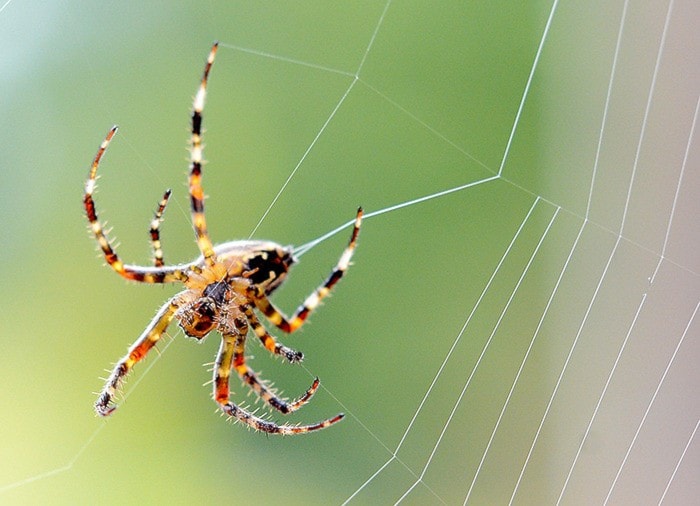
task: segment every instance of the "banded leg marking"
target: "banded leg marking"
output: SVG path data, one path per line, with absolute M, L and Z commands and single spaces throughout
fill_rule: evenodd
M 307 403 L 318 389 L 320 383 L 317 377 L 311 386 L 304 394 L 294 401 L 289 402 L 279 397 L 273 392 L 263 383 L 259 380 L 255 372 L 247 366 L 245 359 L 245 348 L 246 336 L 242 331 L 236 341 L 234 352 L 233 367 L 241 378 L 261 399 L 272 407 L 284 414 L 288 414 L 297 410 Z
M 291 318 L 286 317 L 280 310 L 275 307 L 265 294 L 260 291 L 254 294 L 255 305 L 266 317 L 272 323 L 285 332 L 292 333 L 302 326 L 305 321 L 343 276 L 349 267 L 351 258 L 355 250 L 362 220 L 363 211 L 360 207 L 357 212 L 355 222 L 349 243 L 343 252 L 338 263 L 324 283 L 310 295 L 296 311 Z
M 85 186 L 84 199 L 84 206 L 91 230 L 104 256 L 106 261 L 115 272 L 126 279 L 136 281 L 148 283 L 167 283 L 187 280 L 187 276 L 181 267 L 156 268 L 131 265 L 127 265 L 122 262 L 112 247 L 99 221 L 93 196 L 96 186 L 97 171 L 101 160 L 117 130 L 116 125 L 110 129 L 98 150 L 92 163 Z
M 164 260 L 161 242 L 160 239 L 160 232 L 159 228 L 162 221 L 164 212 L 171 194 L 171 190 L 169 188 L 164 194 L 155 213 L 150 225 L 150 235 L 153 251 L 155 267 L 164 267 Z
M 208 76 L 216 54 L 219 43 L 215 43 L 210 51 L 199 87 L 193 103 L 192 118 L 189 190 L 191 201 L 191 210 L 192 220 L 198 246 L 207 264 L 212 267 L 214 263 L 214 254 L 213 245 L 209 237 L 204 212 L 204 195 L 201 182 L 203 158 L 202 135 L 202 113 L 205 101 Z
M 116 409 L 113 400 L 125 377 L 137 362 L 142 360 L 158 341 L 172 320 L 178 308 L 174 298 L 162 306 L 151 322 L 139 338 L 129 349 L 126 355 L 118 362 L 108 379 L 95 404 L 95 410 L 99 416 L 108 416 Z
M 214 381 L 214 397 L 224 413 L 256 430 L 272 434 L 293 435 L 323 429 L 339 421 L 345 416 L 341 413 L 334 417 L 314 424 L 298 426 L 282 425 L 260 418 L 233 403 L 229 399 L 229 378 L 236 346 L 236 336 L 226 335 L 223 339 L 215 364 Z
M 292 363 L 303 361 L 303 353 L 292 349 L 277 342 L 273 335 L 268 333 L 255 314 L 251 307 L 247 306 L 242 306 L 241 308 L 244 312 L 255 334 L 260 340 L 265 348 L 272 353 L 283 357 Z

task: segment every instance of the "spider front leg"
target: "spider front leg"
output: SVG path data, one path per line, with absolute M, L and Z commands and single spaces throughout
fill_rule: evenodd
M 210 51 L 196 96 L 193 103 L 191 135 L 190 162 L 189 187 L 192 221 L 195 232 L 197 243 L 207 265 L 211 267 L 215 262 L 215 255 L 212 242 L 208 234 L 204 208 L 204 195 L 201 182 L 203 159 L 202 132 L 202 114 L 205 102 L 208 77 L 219 43 L 215 43 Z
M 258 417 L 233 403 L 229 399 L 230 392 L 229 387 L 230 372 L 234 362 L 234 357 L 237 353 L 237 342 L 241 336 L 228 334 L 223 336 L 221 346 L 215 363 L 214 376 L 214 398 L 224 413 L 256 430 L 273 434 L 291 435 L 309 432 L 325 428 L 341 420 L 344 415 L 340 414 L 334 417 L 315 424 L 299 426 L 281 425 Z
M 163 267 L 164 265 L 163 253 L 160 238 L 160 233 L 159 226 L 163 219 L 163 215 L 169 199 L 171 195 L 171 191 L 169 188 L 164 194 L 160 202 L 150 226 L 150 235 L 154 258 L 154 263 L 155 267 Z
M 104 256 L 106 261 L 115 272 L 126 279 L 136 281 L 148 283 L 168 283 L 178 281 L 185 282 L 188 276 L 184 273 L 184 266 L 166 267 L 144 267 L 124 264 L 119 258 L 110 243 L 97 216 L 96 208 L 93 196 L 96 186 L 97 171 L 101 160 L 117 130 L 115 125 L 110 130 L 101 144 L 92 163 L 85 186 L 83 202 L 90 228 Z
M 252 296 L 256 306 L 267 318 L 272 323 L 285 332 L 292 333 L 302 326 L 305 321 L 343 276 L 349 267 L 356 246 L 362 220 L 363 212 L 362 208 L 358 208 L 353 229 L 349 243 L 343 252 L 338 263 L 324 283 L 309 296 L 295 312 L 291 318 L 286 317 L 281 311 L 276 308 L 261 289 L 252 286 L 251 290 L 255 290 Z
M 151 322 L 138 339 L 129 349 L 127 353 L 116 365 L 108 379 L 95 404 L 95 411 L 101 416 L 108 416 L 117 408 L 113 404 L 113 400 L 125 377 L 136 363 L 143 359 L 161 337 L 172 320 L 178 308 L 177 296 L 162 306 Z

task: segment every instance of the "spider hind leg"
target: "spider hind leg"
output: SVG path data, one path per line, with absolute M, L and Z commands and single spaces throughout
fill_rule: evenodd
M 259 417 L 237 405 L 229 400 L 229 384 L 230 372 L 234 363 L 234 355 L 240 352 L 240 342 L 245 342 L 239 336 L 225 335 L 222 340 L 221 346 L 216 360 L 214 372 L 214 398 L 224 413 L 230 417 L 256 430 L 271 434 L 294 435 L 322 429 L 338 422 L 344 417 L 342 413 L 328 419 L 313 424 L 295 426 L 286 424 L 280 425 L 276 423 Z M 311 396 L 314 392 L 308 393 L 293 404 L 303 405 Z
M 332 418 L 314 424 L 293 426 L 285 424 L 279 425 L 271 421 L 262 419 L 256 416 L 233 403 L 228 402 L 222 405 L 223 412 L 229 416 L 259 431 L 272 434 L 293 435 L 305 433 L 323 429 L 340 421 L 345 415 L 341 413 Z
M 284 414 L 289 414 L 299 409 L 311 399 L 318 389 L 320 382 L 318 378 L 315 378 L 313 383 L 302 396 L 292 401 L 288 401 L 279 397 L 276 393 L 263 383 L 252 369 L 247 366 L 245 358 L 245 345 L 246 337 L 243 333 L 237 337 L 234 349 L 233 366 L 239 376 L 251 389 L 256 395 L 271 407 Z
M 283 357 L 291 363 L 301 362 L 303 359 L 303 353 L 292 349 L 277 342 L 275 338 L 269 333 L 261 323 L 255 314 L 252 308 L 243 306 L 243 310 L 254 332 L 268 351 L 276 355 Z

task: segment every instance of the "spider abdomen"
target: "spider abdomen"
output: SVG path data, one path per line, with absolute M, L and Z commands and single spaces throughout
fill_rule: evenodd
M 284 280 L 290 268 L 296 261 L 293 255 L 291 247 L 285 247 L 270 241 L 254 241 L 242 240 L 240 241 L 232 241 L 218 245 L 214 249 L 218 261 L 227 267 L 228 271 L 232 272 L 238 269 L 242 271 L 242 275 L 260 288 L 264 293 L 269 294 L 277 288 Z

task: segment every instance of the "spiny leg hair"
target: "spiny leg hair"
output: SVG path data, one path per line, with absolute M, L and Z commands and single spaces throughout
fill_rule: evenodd
M 98 218 L 93 195 L 96 188 L 97 171 L 102 158 L 118 129 L 114 125 L 109 131 L 100 146 L 93 160 L 85 186 L 83 202 L 90 228 L 107 262 L 114 271 L 125 279 L 147 283 L 169 283 L 179 281 L 183 282 L 187 280 L 187 276 L 183 271 L 182 267 L 145 267 L 125 264 L 121 261 L 111 245 Z
M 95 404 L 95 411 L 102 416 L 108 416 L 116 409 L 113 400 L 125 377 L 135 364 L 142 360 L 158 341 L 172 320 L 178 308 L 175 297 L 162 306 L 156 315 L 137 340 L 129 349 L 126 355 L 117 363 L 108 379 Z
M 261 418 L 238 406 L 229 400 L 229 379 L 235 353 L 238 336 L 230 335 L 224 335 L 215 364 L 214 379 L 214 398 L 226 415 L 237 420 L 254 429 L 267 433 L 289 435 L 309 432 L 325 428 L 339 421 L 345 416 L 341 413 L 334 417 L 314 424 L 295 426 L 285 424 L 281 425 Z
M 160 239 L 160 225 L 163 219 L 163 215 L 169 199 L 171 195 L 171 191 L 169 188 L 164 194 L 152 219 L 149 232 L 153 251 L 154 261 L 154 267 L 164 267 L 164 260 L 161 242 Z
M 245 348 L 247 329 L 240 328 L 235 344 L 233 362 L 233 367 L 244 382 L 265 402 L 275 409 L 285 414 L 292 413 L 300 408 L 309 401 L 317 390 L 320 384 L 317 377 L 311 386 L 302 396 L 295 400 L 290 402 L 282 399 L 273 392 L 263 383 L 258 378 L 255 372 L 247 366 L 245 359 Z

